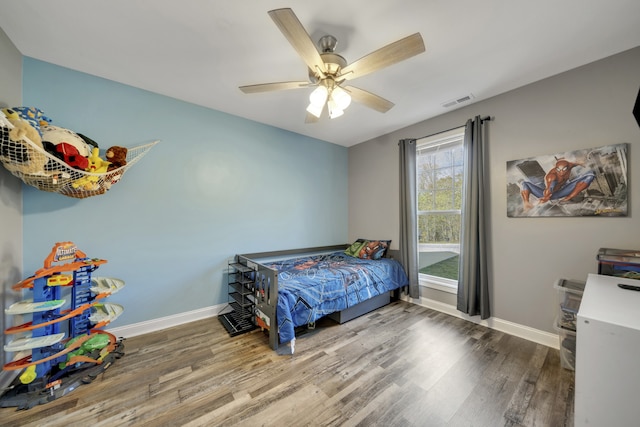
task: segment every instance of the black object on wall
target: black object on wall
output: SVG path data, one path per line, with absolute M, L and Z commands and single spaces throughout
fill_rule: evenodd
M 640 89 L 637 98 L 635 102 L 635 105 L 633 109 L 633 114 L 639 126 L 640 126 Z

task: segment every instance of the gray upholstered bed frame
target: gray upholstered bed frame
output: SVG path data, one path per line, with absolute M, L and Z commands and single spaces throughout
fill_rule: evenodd
M 264 265 L 259 261 L 276 258 L 301 256 L 309 254 L 343 250 L 347 248 L 348 244 L 279 251 L 255 253 L 236 255 L 235 261 L 247 266 L 255 271 L 255 287 L 254 294 L 255 300 L 256 316 L 265 319 L 268 326 L 269 344 L 272 349 L 277 350 L 279 343 L 278 325 L 276 317 L 278 290 L 278 272 Z M 391 299 L 391 292 L 388 292 L 328 316 L 337 322 L 342 323 L 367 313 L 390 303 Z M 386 257 L 397 259 L 399 251 L 388 249 Z

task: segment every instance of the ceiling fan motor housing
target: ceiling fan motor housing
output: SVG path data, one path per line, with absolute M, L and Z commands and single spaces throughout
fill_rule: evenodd
M 348 64 L 345 58 L 337 54 L 330 52 L 322 53 L 320 55 L 325 65 L 325 70 L 313 70 L 309 69 L 309 78 L 312 83 L 316 83 L 326 77 L 329 76 L 335 77 L 339 72 L 343 68 Z

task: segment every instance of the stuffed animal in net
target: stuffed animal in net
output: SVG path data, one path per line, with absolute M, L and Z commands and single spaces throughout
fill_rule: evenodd
M 76 169 L 82 170 L 86 170 L 89 166 L 89 159 L 86 157 L 81 155 L 75 145 L 69 144 L 65 142 L 61 142 L 53 147 L 53 148 L 57 154 L 57 156 L 70 166 Z
M 89 166 L 88 156 L 90 156 L 92 147 L 81 137 L 72 130 L 52 125 L 41 126 L 43 137 L 43 145 L 46 151 L 64 162 L 71 168 L 82 170 L 86 170 Z M 52 160 L 46 166 L 47 171 L 56 171 L 65 167 Z
M 127 164 L 127 157 L 128 149 L 124 147 L 120 146 L 111 146 L 105 153 L 105 157 L 110 163 L 107 170 L 108 172 L 115 171 L 108 175 L 107 179 L 105 180 L 106 188 L 110 189 L 111 185 L 115 184 L 121 179 L 123 172 L 121 171 L 116 171 Z
M 101 190 L 101 175 L 92 175 L 95 174 L 102 174 L 106 172 L 110 162 L 106 161 L 99 157 L 99 149 L 95 146 L 92 151 L 91 155 L 88 159 L 89 165 L 86 171 L 92 173 L 91 175 L 86 175 L 70 184 L 74 189 L 78 189 L 88 191 L 96 191 Z
M 13 107 L 12 110 L 19 114 L 21 118 L 25 120 L 42 136 L 41 126 L 45 126 L 51 123 L 51 119 L 45 115 L 43 111 L 37 108 L 33 107 Z
M 55 145 L 63 142 L 74 146 L 78 150 L 78 154 L 88 158 L 91 154 L 92 146 L 90 145 L 81 137 L 75 132 L 69 129 L 51 125 L 41 126 L 42 132 L 42 140 L 47 141 Z
M 47 161 L 40 135 L 26 120 L 22 119 L 17 112 L 9 108 L 2 109 L 2 111 L 9 122 L 13 125 L 12 129 L 0 127 L 2 134 L 0 137 L 1 141 L 0 154 L 3 163 L 8 170 L 13 173 L 40 175 L 44 175 L 45 165 Z M 31 143 L 27 142 L 27 138 Z
M 108 168 L 108 172 L 109 171 L 119 168 L 127 164 L 126 156 L 127 158 L 128 149 L 124 147 L 118 146 L 112 146 L 106 150 L 105 156 L 107 161 L 111 163 Z

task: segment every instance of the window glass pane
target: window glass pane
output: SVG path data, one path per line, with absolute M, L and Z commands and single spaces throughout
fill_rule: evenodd
M 460 187 L 459 189 L 458 187 L 454 193 L 454 197 L 453 204 L 458 207 L 457 208 L 457 209 L 461 209 L 462 199 L 462 188 Z
M 450 191 L 453 186 L 453 179 L 450 167 L 445 169 L 440 169 L 436 170 L 436 190 L 443 190 Z
M 446 149 L 442 150 L 440 150 L 436 153 L 435 158 L 435 163 L 439 166 L 446 166 L 451 165 L 452 161 L 452 154 L 450 150 Z
M 455 209 L 461 209 L 462 203 L 462 191 L 464 175 L 463 174 L 463 167 L 454 167 L 454 177 L 453 200 L 453 204 L 455 207 Z
M 418 141 L 417 175 L 418 183 L 418 208 L 419 270 L 422 275 L 438 277 L 438 283 L 444 283 L 454 287 L 458 277 L 458 263 L 460 248 L 461 214 L 463 174 L 463 154 L 462 142 L 464 129 L 460 129 L 443 135 L 437 135 Z
M 421 243 L 426 243 L 430 241 L 430 238 L 428 234 L 429 233 L 428 228 L 427 219 L 425 215 L 418 215 L 418 242 Z
M 439 251 L 420 252 L 419 256 L 420 266 L 419 273 L 443 278 L 455 281 L 458 281 L 458 270 L 459 254 L 455 252 L 444 249 Z
M 429 211 L 434 209 L 434 203 L 435 199 L 433 191 L 423 192 L 419 193 L 418 198 L 418 211 Z
M 448 189 L 444 191 L 437 191 L 434 196 L 434 211 L 451 210 L 452 208 L 451 191 Z
M 455 182 L 454 186 L 462 188 L 462 184 L 464 176 L 463 175 L 463 167 L 461 166 L 457 166 L 453 168 L 453 173 Z
M 459 244 L 460 240 L 460 214 L 456 213 L 431 213 L 431 214 L 418 215 L 419 243 L 435 244 L 448 243 L 454 243 Z
M 428 170 L 432 170 L 435 164 L 434 157 L 431 152 L 425 151 L 419 151 L 417 159 L 418 171 L 419 174 L 422 169 Z
M 433 184 L 434 180 L 433 175 L 433 171 L 424 169 L 418 175 L 418 181 L 417 183 L 419 192 L 425 191 L 429 191 L 433 190 L 434 186 Z
M 463 149 L 461 146 L 456 148 L 453 151 L 453 164 L 457 166 L 462 166 L 463 164 Z

